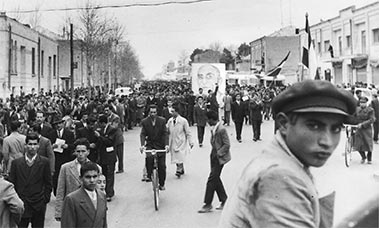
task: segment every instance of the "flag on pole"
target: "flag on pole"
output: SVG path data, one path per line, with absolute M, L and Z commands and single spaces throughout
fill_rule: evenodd
M 317 71 L 318 65 L 317 59 L 316 55 L 312 41 L 310 29 L 308 21 L 308 12 L 306 15 L 305 32 L 305 36 L 303 44 L 302 61 L 303 65 L 307 68 L 309 73 L 307 79 L 313 79 L 317 78 L 318 70 Z
M 283 67 L 283 66 L 287 60 L 291 52 L 289 50 L 287 54 L 285 57 L 274 69 L 270 70 L 267 74 L 267 76 L 274 77 L 274 79 L 278 76 Z

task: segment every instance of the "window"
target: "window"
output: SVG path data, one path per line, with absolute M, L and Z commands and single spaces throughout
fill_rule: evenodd
M 374 44 L 379 44 L 379 28 L 371 30 L 373 31 L 373 40 Z
M 53 77 L 55 80 L 56 76 L 56 55 L 53 55 Z
M 32 76 L 36 75 L 35 74 L 35 48 L 32 48 L 32 54 L 31 59 L 32 57 L 31 62 L 31 68 Z
M 351 47 L 351 37 L 352 36 L 348 35 L 346 37 L 346 47 L 349 48 Z
M 11 74 L 17 74 L 17 41 L 15 41 L 11 40 L 11 55 L 10 62 L 11 60 L 10 66 L 10 70 Z
M 361 43 L 362 53 L 366 53 L 366 31 L 364 30 L 362 31 L 361 32 Z
M 318 47 L 318 53 L 321 53 L 322 52 L 321 43 L 322 42 L 319 42 L 317 43 Z
M 25 74 L 26 72 L 26 50 L 25 46 L 20 46 L 20 72 L 21 74 Z
M 49 81 L 51 79 L 52 71 L 52 58 L 50 55 L 48 58 L 48 75 Z
M 328 52 L 330 44 L 330 41 L 329 40 L 325 40 L 324 43 L 324 52 Z
M 342 54 L 342 39 L 340 35 L 338 38 L 339 55 L 341 56 Z
M 40 62 L 41 66 L 41 77 L 44 77 L 44 52 L 42 49 L 41 54 L 41 64 Z

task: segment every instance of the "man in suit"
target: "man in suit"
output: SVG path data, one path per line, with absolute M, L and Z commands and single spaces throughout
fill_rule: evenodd
M 31 133 L 26 136 L 26 151 L 25 156 L 18 158 L 12 162 L 11 170 L 9 176 L 9 181 L 13 183 L 16 191 L 24 203 L 25 211 L 19 224 L 19 227 L 28 227 L 29 223 L 31 223 L 33 227 L 44 227 L 45 214 L 46 210 L 46 204 L 50 201 L 50 197 L 52 189 L 52 180 L 50 167 L 48 159 L 37 154 L 39 146 L 39 139 L 38 135 L 34 133 Z
M 53 187 L 54 195 L 56 195 L 56 191 L 57 187 L 59 173 L 62 165 L 67 162 L 72 161 L 75 157 L 73 154 L 75 137 L 73 132 L 68 128 L 64 128 L 65 122 L 62 120 L 56 120 L 53 124 L 55 130 L 53 130 L 51 134 L 52 136 L 51 137 L 54 143 L 53 145 L 53 149 L 55 157 L 55 169 L 53 177 Z M 60 145 L 59 143 L 60 139 L 64 141 L 64 144 Z
M 273 101 L 272 107 L 276 117 L 279 127 L 272 142 L 263 149 L 261 153 L 249 162 L 236 186 L 237 191 L 228 199 L 221 217 L 219 227 L 332 227 L 330 220 L 325 220 L 322 204 L 320 204 L 318 194 L 309 167 L 320 167 L 324 165 L 337 147 L 339 142 L 343 124 L 347 119 L 346 117 L 353 114 L 356 110 L 356 101 L 349 91 L 339 89 L 328 81 L 314 80 L 306 80 L 293 85 L 278 95 Z M 333 208 L 333 200 L 329 200 L 327 204 L 329 208 Z M 333 213 L 327 213 L 333 220 Z
M 45 113 L 43 111 L 39 110 L 36 115 L 36 121 L 41 127 L 41 135 L 51 140 L 52 145 L 55 141 L 55 139 L 53 139 L 53 135 L 52 134 L 53 130 L 51 125 L 45 121 Z
M 89 143 L 87 139 L 83 138 L 80 138 L 75 141 L 74 146 L 75 148 L 74 153 L 76 157 L 73 161 L 68 162 L 62 165 L 59 175 L 58 180 L 55 209 L 55 218 L 58 222 L 61 220 L 61 212 L 64 198 L 70 193 L 80 188 L 81 184 L 80 175 L 79 171 L 81 166 L 85 163 L 91 161 L 87 158 L 89 154 Z
M 373 94 L 372 96 L 371 107 L 374 109 L 375 121 L 373 124 L 374 133 L 373 135 L 373 139 L 376 144 L 378 143 L 379 125 L 379 102 L 377 96 L 377 94 Z
M 15 190 L 13 184 L 0 177 L 0 227 L 13 228 L 18 228 L 17 224 L 21 219 L 22 215 L 24 211 L 24 204 L 22 200 L 20 199 Z M 1 174 L 1 169 L 0 172 Z
M 229 91 L 227 91 L 226 94 L 223 99 L 224 105 L 224 126 L 225 124 L 229 126 L 230 125 L 230 121 L 231 107 L 233 100 L 232 102 L 232 98 Z
M 241 100 L 241 96 L 240 94 L 236 94 L 235 100 L 232 104 L 231 109 L 232 119 L 235 125 L 236 134 L 236 138 L 240 143 L 242 142 L 241 135 L 243 124 L 243 122 L 246 111 L 245 103 Z
M 141 152 L 145 149 L 151 150 L 152 149 L 162 150 L 164 149 L 168 150 L 168 133 L 166 125 L 166 121 L 163 117 L 157 116 L 157 107 L 154 105 L 150 105 L 150 115 L 141 121 L 141 129 L 140 138 L 141 148 Z M 158 166 L 159 186 L 165 186 L 166 172 L 166 153 L 158 153 Z M 147 172 L 147 177 L 146 181 L 151 183 L 151 177 L 153 169 L 154 161 L 154 157 L 150 154 L 146 154 L 145 163 L 146 168 Z
M 255 93 L 251 96 L 253 96 L 249 102 L 249 118 L 251 122 L 253 131 L 253 141 L 261 140 L 260 136 L 261 134 L 261 126 L 263 115 L 262 116 L 263 107 L 263 103 L 261 99 L 259 98 L 257 93 Z
M 107 116 L 103 115 L 99 116 L 98 126 L 99 128 L 95 130 L 95 135 L 97 139 L 98 145 L 97 143 L 97 148 L 99 155 L 99 165 L 101 166 L 103 173 L 106 178 L 106 198 L 109 203 L 115 194 L 114 188 L 115 174 L 115 165 L 117 158 L 116 152 L 114 148 L 114 144 L 116 136 L 117 129 L 112 127 L 112 126 L 107 120 Z
M 94 131 L 95 133 L 96 118 L 92 116 L 88 117 L 87 126 L 78 129 L 77 132 L 76 138 L 85 138 L 89 141 L 90 145 L 89 146 L 90 153 L 87 158 L 93 162 L 97 163 L 99 159 L 98 153 L 96 148 L 97 140 L 97 136 L 96 138 Z
M 202 213 L 206 213 L 211 211 L 214 194 L 216 192 L 220 201 L 220 206 L 215 209 L 222 210 L 224 206 L 227 199 L 227 195 L 220 177 L 223 168 L 225 164 L 231 160 L 230 147 L 230 141 L 226 130 L 218 119 L 218 114 L 210 109 L 207 113 L 208 122 L 212 129 L 211 130 L 212 135 L 211 138 L 211 142 L 212 148 L 210 157 L 211 163 L 211 168 L 207 183 L 206 188 L 203 207 L 197 212 Z
M 193 114 L 194 120 L 194 124 L 197 128 L 197 135 L 199 144 L 199 148 L 203 146 L 203 143 L 205 128 L 207 121 L 207 115 L 206 117 L 207 110 L 204 103 L 204 98 L 201 96 L 200 95 L 197 99 L 197 103 L 194 108 L 194 116 Z
M 39 137 L 39 148 L 37 152 L 39 155 L 44 157 L 48 158 L 50 166 L 50 168 L 52 172 L 52 177 L 55 171 L 55 156 L 51 143 L 49 139 L 45 137 L 40 134 L 41 130 L 41 129 L 39 124 L 34 124 L 29 128 L 28 133 L 36 133 Z
M 8 173 L 10 172 L 11 166 L 12 161 L 23 156 L 24 152 L 25 139 L 25 135 L 20 134 L 18 131 L 20 129 L 21 125 L 21 123 L 17 120 L 15 120 L 10 122 L 10 124 L 11 134 L 8 136 L 4 138 L 2 152 L 4 163 L 6 166 L 3 172 Z
M 115 129 L 114 137 L 113 141 L 114 143 L 113 147 L 117 156 L 118 164 L 118 169 L 117 173 L 123 173 L 124 171 L 124 161 L 123 163 L 124 155 L 124 141 L 122 129 L 122 125 L 119 116 L 111 111 L 110 106 L 105 106 L 104 108 L 104 112 L 107 117 L 107 120 L 110 126 L 114 129 Z
M 86 162 L 81 166 L 80 171 L 80 178 L 82 187 L 75 191 L 67 195 L 64 201 L 62 210 L 61 227 L 66 228 L 97 227 L 107 228 L 107 204 L 104 193 L 96 189 L 97 182 L 100 174 L 98 166 L 94 163 L 90 162 Z

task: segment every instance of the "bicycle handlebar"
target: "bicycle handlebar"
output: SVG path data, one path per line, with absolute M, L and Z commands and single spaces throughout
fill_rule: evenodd
M 146 149 L 142 151 L 145 153 L 150 153 L 154 155 L 158 153 L 167 153 L 167 150 L 163 149 L 164 150 L 160 149 L 162 150 L 154 149 L 148 150 Z
M 345 127 L 358 127 L 358 125 L 350 124 L 344 124 Z

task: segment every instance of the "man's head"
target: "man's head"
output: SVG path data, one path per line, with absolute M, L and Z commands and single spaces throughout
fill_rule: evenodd
M 75 155 L 79 163 L 82 163 L 86 161 L 89 154 L 90 153 L 89 148 L 90 143 L 89 142 L 86 138 L 78 138 L 74 143 L 74 147 L 75 147 L 74 151 L 74 155 Z
M 149 109 L 149 113 L 150 117 L 151 117 L 155 118 L 157 115 L 157 106 L 155 105 L 150 105 Z
M 295 84 L 277 96 L 272 103 L 273 111 L 276 115 L 276 120 L 279 125 L 279 132 L 283 137 L 290 151 L 306 166 L 321 167 L 331 155 L 339 143 L 342 125 L 346 117 L 354 113 L 356 106 L 356 101 L 350 92 L 336 88 L 331 82 L 315 80 L 306 80 Z
M 362 95 L 359 99 L 359 106 L 362 108 L 366 108 L 368 104 L 368 98 L 363 96 Z
M 104 106 L 104 113 L 107 117 L 111 115 L 112 111 L 112 106 L 109 104 L 108 104 Z
M 97 184 L 97 188 L 101 191 L 103 191 L 105 194 L 106 180 L 106 179 L 104 175 L 102 174 L 100 174 L 99 177 Z
M 204 101 L 204 98 L 201 96 L 200 95 L 197 99 L 198 104 L 202 105 Z
M 88 129 L 93 130 L 94 130 L 95 125 L 97 120 L 95 117 L 91 116 L 90 116 L 87 121 L 87 125 Z
M 214 66 L 210 64 L 207 64 L 200 67 L 197 73 L 197 77 L 199 88 L 202 88 L 206 90 L 204 91 L 208 91 L 210 89 L 214 89 L 216 83 L 218 83 L 221 77 L 220 76 L 220 71 Z
M 108 122 L 107 116 L 105 115 L 100 115 L 99 118 L 98 122 L 100 127 L 104 127 Z
M 218 116 L 217 112 L 216 112 L 212 110 L 211 110 L 206 113 L 207 119 L 209 125 L 212 126 L 216 125 L 218 121 Z
M 10 126 L 11 132 L 13 132 L 18 131 L 19 127 L 20 129 L 21 123 L 17 120 L 13 120 L 12 122 L 11 120 Z
M 171 113 L 174 118 L 176 118 L 179 114 L 179 108 L 178 104 L 174 104 L 172 107 L 172 113 Z
M 36 123 L 34 124 L 28 129 L 28 133 L 34 133 L 38 135 L 40 135 L 41 131 L 41 125 Z
M 80 178 L 82 182 L 82 186 L 86 189 L 90 191 L 94 191 L 96 188 L 99 177 L 99 173 L 100 173 L 98 165 L 94 163 L 89 161 L 90 162 L 85 162 L 85 163 L 81 165 L 80 172 Z
M 25 140 L 26 146 L 26 151 L 27 155 L 31 157 L 38 153 L 37 152 L 39 148 L 39 138 L 38 134 L 34 133 L 28 133 Z
M 37 111 L 36 116 L 36 120 L 38 124 L 40 124 L 44 123 L 45 119 L 44 112 L 42 111 Z

